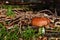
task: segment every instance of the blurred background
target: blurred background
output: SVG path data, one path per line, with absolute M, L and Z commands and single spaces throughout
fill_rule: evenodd
M 4 3 L 13 4 L 17 5 L 15 4 L 24 4 L 24 5 L 28 4 L 30 8 L 32 8 L 35 12 L 35 10 L 39 11 L 37 10 L 47 9 L 52 10 L 54 13 L 54 10 L 55 8 L 58 14 L 59 17 L 60 15 L 60 0 L 0 0 L 0 3 Z

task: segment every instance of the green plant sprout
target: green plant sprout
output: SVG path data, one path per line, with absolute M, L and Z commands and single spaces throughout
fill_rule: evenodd
M 15 15 L 15 14 L 12 10 L 12 6 L 9 5 L 7 8 L 7 13 L 6 14 L 7 16 L 11 16 L 14 17 Z
M 30 40 L 35 34 L 35 30 L 31 29 L 28 25 L 28 28 L 26 30 L 22 31 L 22 35 L 21 33 L 22 37 L 23 38 L 26 40 Z
M 6 29 L 1 23 L 0 25 L 0 40 L 18 40 L 18 38 L 19 38 L 17 33 L 19 32 L 17 24 L 16 26 L 15 24 L 14 28 L 7 30 Z

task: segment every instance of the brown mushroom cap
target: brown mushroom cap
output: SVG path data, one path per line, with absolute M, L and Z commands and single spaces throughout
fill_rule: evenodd
M 50 20 L 48 18 L 44 17 L 35 17 L 33 18 L 32 19 L 31 23 L 34 27 L 35 26 L 39 27 L 48 25 L 50 22 Z

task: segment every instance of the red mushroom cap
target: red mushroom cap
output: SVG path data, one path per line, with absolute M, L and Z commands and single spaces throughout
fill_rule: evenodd
M 32 22 L 31 20 L 32 23 L 30 23 L 34 26 L 35 26 L 39 27 L 48 25 L 50 22 L 50 20 L 48 18 L 44 17 L 36 17 L 32 18 Z

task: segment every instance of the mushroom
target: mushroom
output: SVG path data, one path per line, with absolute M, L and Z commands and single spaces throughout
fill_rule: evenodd
M 33 26 L 40 27 L 45 26 L 47 29 L 48 26 L 47 25 L 51 26 L 52 28 L 53 26 L 54 25 L 49 23 L 52 21 L 49 21 L 51 20 L 45 17 L 35 17 L 33 18 L 32 19 L 31 23 Z

